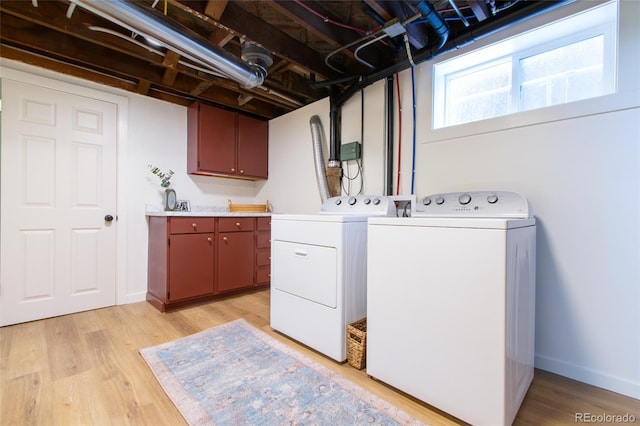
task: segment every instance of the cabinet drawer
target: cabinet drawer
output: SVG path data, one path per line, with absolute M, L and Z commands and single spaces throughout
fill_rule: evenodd
M 173 234 L 202 233 L 210 233 L 214 232 L 214 218 L 210 217 L 172 217 L 170 220 L 170 233 Z
M 270 230 L 271 228 L 271 217 L 258 217 L 257 220 L 257 229 L 260 230 Z
M 257 270 L 256 284 L 260 284 L 269 283 L 270 281 L 270 268 L 261 268 Z
M 231 218 L 219 218 L 219 232 L 249 231 L 254 230 L 254 225 L 255 219 L 252 217 L 235 217 Z
M 271 246 L 271 239 L 270 241 L 271 233 L 268 231 L 261 231 L 257 233 L 257 238 L 256 247 L 259 248 L 270 248 Z
M 256 265 L 259 266 L 269 266 L 270 264 L 271 257 L 271 253 L 270 249 L 258 249 L 257 252 L 256 261 Z

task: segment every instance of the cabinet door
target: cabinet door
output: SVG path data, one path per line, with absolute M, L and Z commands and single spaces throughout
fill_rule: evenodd
M 167 299 L 171 302 L 194 297 L 208 295 L 213 293 L 214 273 L 214 233 L 201 233 L 199 234 L 183 234 L 171 236 L 169 246 L 169 282 Z
M 223 292 L 253 286 L 254 280 L 253 276 L 254 272 L 254 232 L 222 232 L 218 234 L 218 267 L 217 271 L 218 281 L 218 285 L 217 292 Z
M 237 113 L 209 106 L 201 103 L 198 119 L 198 170 L 202 172 L 207 172 L 229 174 L 236 174 L 236 123 Z
M 267 179 L 268 175 L 268 122 L 241 115 L 238 115 L 238 168 L 237 172 L 239 176 L 255 177 Z

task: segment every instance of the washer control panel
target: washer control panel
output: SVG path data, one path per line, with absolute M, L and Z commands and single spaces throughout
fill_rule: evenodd
M 519 193 L 503 191 L 477 191 L 473 192 L 455 192 L 429 195 L 419 199 L 416 204 L 414 216 L 419 217 L 465 217 L 488 218 L 532 218 L 533 214 L 526 198 Z
M 338 196 L 327 199 L 323 204 L 319 213 L 320 214 L 352 215 L 373 216 L 395 216 L 396 212 L 395 203 L 387 197 L 376 195 L 357 195 L 355 196 Z

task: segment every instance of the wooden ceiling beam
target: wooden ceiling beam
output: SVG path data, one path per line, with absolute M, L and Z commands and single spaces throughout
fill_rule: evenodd
M 274 54 L 275 61 L 262 87 L 249 90 L 232 81 L 204 71 L 201 66 L 165 48 L 150 45 L 142 37 L 78 6 L 68 18 L 69 0 L 40 1 L 35 8 L 33 2 L 19 0 L 0 0 L 0 41 L 3 50 L 25 62 L 33 63 L 93 81 L 181 104 L 197 99 L 201 99 L 268 118 L 274 117 L 326 96 L 328 88 L 312 89 L 309 80 L 312 74 L 319 80 L 339 78 L 340 74 L 324 63 L 325 52 L 331 49 L 326 43 L 312 37 L 308 40 L 303 36 L 309 34 L 308 26 L 303 27 L 271 7 L 267 1 L 261 2 L 256 10 L 267 13 L 252 13 L 245 10 L 246 4 L 227 0 L 166 0 L 168 6 L 166 20 L 183 25 L 200 34 L 232 55 L 240 57 L 241 40 L 255 41 Z M 362 14 L 355 2 L 347 6 L 336 8 L 346 21 L 357 19 L 360 27 L 368 25 L 369 17 Z M 336 64 L 341 61 L 350 73 L 367 70 L 345 55 L 336 55 L 332 63 Z M 299 41 L 286 33 L 293 28 L 302 35 Z M 310 1 L 312 5 L 320 7 L 322 2 Z M 162 9 L 163 1 L 156 8 Z M 340 20 L 331 14 L 331 19 Z
M 228 0 L 208 0 L 205 9 L 205 14 L 210 17 L 211 17 L 215 20 L 219 21 L 225 10 L 228 4 Z
M 41 55 L 8 45 L 2 44 L 0 51 L 0 56 L 4 58 L 17 61 L 63 74 L 68 75 L 89 81 L 132 92 L 137 92 L 137 84 L 130 80 L 116 77 L 102 73 L 97 73 L 92 70 L 63 62 Z
M 468 3 L 479 22 L 485 20 L 491 16 L 491 13 L 485 1 L 472 0 L 468 0 Z
M 335 48 L 338 49 L 366 36 L 366 34 L 350 28 L 345 28 L 350 25 L 328 11 L 319 1 L 305 1 L 303 7 L 299 2 L 289 1 L 263 0 L 268 2 L 272 8 L 291 19 L 311 33 Z M 389 58 L 393 56 L 387 48 L 383 48 L 380 44 L 374 44 L 368 47 L 359 54 L 361 58 L 374 65 L 381 65 L 385 58 Z M 352 49 L 346 49 L 342 52 L 353 58 L 354 56 Z M 351 48 L 354 50 L 358 47 L 357 45 Z M 336 25 L 331 22 L 336 22 L 341 25 Z M 314 12 L 310 11 L 311 8 Z
M 94 44 L 82 39 L 69 37 L 47 28 L 24 28 L 8 16 L 4 16 L 0 30 L 3 45 L 8 43 L 26 50 L 45 55 L 57 60 L 94 70 L 107 73 L 113 72 L 117 76 L 123 76 L 135 82 L 141 78 L 161 82 L 162 68 L 159 62 L 154 66 L 150 66 L 148 61 L 135 58 L 129 55 L 98 45 Z
M 275 0 L 266 0 L 271 7 L 294 21 L 316 36 L 335 48 L 345 45 L 363 36 L 353 30 L 328 23 L 328 21 L 339 22 L 346 25 L 340 18 L 334 16 L 317 2 L 313 1 L 306 1 L 305 5 L 319 14 L 327 18 L 325 19 L 315 14 L 295 1 L 285 2 L 279 2 Z
M 162 63 L 166 68 L 162 80 L 162 84 L 166 86 L 171 86 L 173 85 L 178 74 L 177 66 L 181 56 L 177 53 L 172 51 L 167 51 Z
M 171 4 L 185 11 L 203 19 L 220 28 L 224 28 L 240 39 L 246 38 L 259 44 L 280 58 L 285 59 L 324 78 L 337 78 L 341 76 L 326 65 L 322 57 L 314 50 L 286 34 L 276 27 L 251 14 L 232 2 L 227 4 L 223 14 L 219 21 L 191 9 L 186 5 L 176 0 L 168 0 Z
M 234 39 L 235 35 L 233 33 L 217 28 L 209 35 L 208 40 L 220 47 L 225 47 L 230 41 Z
M 386 21 L 390 21 L 393 17 L 387 12 L 385 8 L 380 5 L 377 0 L 364 0 L 364 2 Z
M 125 54 L 132 55 L 134 49 L 136 59 L 144 59 L 151 63 L 159 63 L 162 56 L 152 52 L 147 48 L 143 48 L 134 44 L 135 40 L 126 35 L 123 29 L 85 12 L 80 8 L 76 8 L 71 20 L 65 17 L 66 9 L 59 7 L 64 3 L 52 1 L 41 2 L 38 7 L 24 7 L 25 2 L 14 2 L 3 0 L 0 4 L 0 10 L 3 15 L 3 25 L 9 18 L 15 27 L 25 27 L 25 22 L 36 25 L 34 37 L 39 37 L 44 41 L 45 37 L 40 37 L 39 33 L 42 27 L 70 37 L 89 41 L 94 44 Z M 112 32 L 119 35 L 108 34 L 97 30 L 91 30 L 92 27 Z M 16 3 L 20 4 L 22 8 L 16 8 Z
M 16 24 L 10 16 L 4 16 L 0 30 L 3 57 L 8 47 L 29 52 L 33 55 L 47 56 L 52 60 L 64 64 L 50 68 L 56 70 L 68 70 L 72 67 L 88 70 L 87 76 L 89 80 L 111 85 L 114 79 L 128 84 L 117 83 L 117 86 L 132 92 L 150 95 L 156 90 L 173 92 L 188 97 L 200 81 L 179 72 L 170 87 L 163 83 L 165 73 L 161 64 L 150 66 L 145 60 L 139 60 L 116 51 L 110 51 L 106 48 L 94 45 L 87 41 L 63 36 L 48 28 L 39 28 L 36 32 L 32 26 L 25 28 Z M 253 113 L 264 117 L 271 118 L 293 109 L 290 104 L 279 100 L 271 100 L 269 96 L 262 95 L 257 107 L 246 106 Z M 228 80 L 218 79 L 218 88 L 226 86 L 237 90 L 237 84 Z M 220 102 L 230 102 L 224 105 L 237 108 L 237 100 L 229 101 L 229 96 L 222 96 Z M 100 75 L 111 75 L 113 79 L 104 80 Z M 209 97 L 213 102 L 216 98 L 214 95 Z M 46 65 L 51 66 L 51 61 L 46 61 Z M 71 75 L 79 75 L 76 71 Z
M 143 95 L 147 95 L 149 94 L 149 90 L 151 87 L 151 82 L 148 80 L 143 79 L 139 81 L 136 89 L 136 93 Z

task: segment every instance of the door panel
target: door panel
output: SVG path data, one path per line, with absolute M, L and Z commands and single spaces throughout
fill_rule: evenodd
M 229 173 L 235 173 L 236 161 L 236 113 L 202 104 L 200 105 L 199 122 L 198 144 L 199 156 L 199 169 L 201 170 L 228 174 Z
M 255 119 L 242 115 L 238 115 L 238 173 L 242 175 L 264 178 L 268 179 L 268 122 Z
M 3 105 L 2 122 L 0 213 L 2 217 L 0 243 L 2 266 L 0 273 L 0 326 L 107 306 L 115 305 L 116 237 L 116 221 L 104 222 L 105 214 L 116 216 L 116 178 L 117 104 L 6 79 L 2 80 Z
M 172 302 L 179 300 L 213 294 L 214 286 L 214 233 L 199 233 L 197 234 L 186 234 L 172 235 L 169 251 L 169 291 L 170 295 L 168 299 Z
M 71 294 L 76 295 L 87 292 L 94 292 L 100 290 L 100 280 L 98 260 L 100 256 L 99 249 L 99 231 L 92 229 L 77 229 L 72 231 L 72 244 L 71 262 L 72 266 L 71 289 Z
M 218 265 L 217 270 L 218 286 L 217 290 L 221 292 L 240 289 L 252 286 L 254 282 L 254 253 L 253 249 L 254 241 L 253 232 L 222 232 L 218 234 Z
M 38 264 L 34 265 L 27 264 L 23 272 L 24 276 L 23 296 L 24 300 L 34 301 L 40 299 L 52 298 L 54 294 L 54 271 L 55 245 L 54 247 L 55 236 L 54 232 L 50 230 L 27 230 L 20 233 L 20 242 L 19 246 L 27 259 L 32 259 Z

